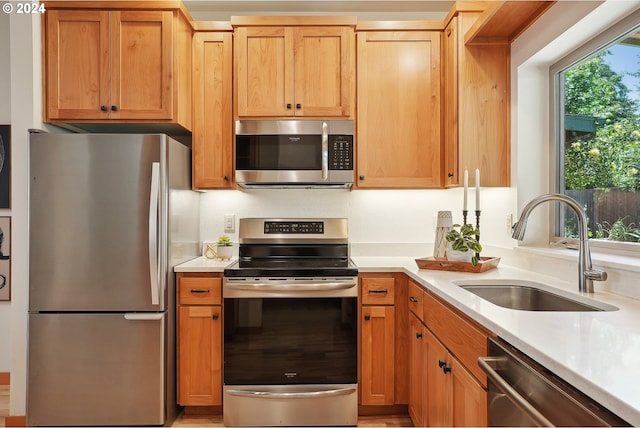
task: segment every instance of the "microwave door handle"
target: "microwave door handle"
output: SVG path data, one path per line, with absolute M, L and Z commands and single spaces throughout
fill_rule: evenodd
M 321 139 L 322 147 L 322 159 L 321 157 L 322 165 L 322 181 L 328 181 L 329 158 L 328 160 L 329 142 L 328 123 L 323 121 L 322 124 L 322 141 Z

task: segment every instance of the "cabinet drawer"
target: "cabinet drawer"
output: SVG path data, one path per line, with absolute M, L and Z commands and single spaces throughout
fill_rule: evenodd
M 395 301 L 394 287 L 395 283 L 395 278 L 391 277 L 382 277 L 378 278 L 362 278 L 362 305 L 394 305 Z
M 417 284 L 409 279 L 408 284 L 408 304 L 409 310 L 415 314 L 420 320 L 424 322 L 423 313 L 424 292 L 422 288 Z
M 487 384 L 486 376 L 477 363 L 478 357 L 488 355 L 488 333 L 487 333 L 446 306 L 429 293 L 425 293 L 423 310 L 424 320 L 427 326 L 450 351 L 481 383 L 485 388 Z
M 178 303 L 182 305 L 210 305 L 221 304 L 221 278 L 217 277 L 181 277 L 179 280 L 179 292 Z

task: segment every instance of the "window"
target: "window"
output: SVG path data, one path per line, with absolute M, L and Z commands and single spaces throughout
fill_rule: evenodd
M 575 199 L 584 206 L 588 219 L 589 234 L 594 243 L 615 243 L 614 247 L 620 247 L 640 251 L 640 29 L 638 16 L 634 22 L 628 19 L 553 66 L 552 71 L 555 80 L 556 144 L 556 190 Z M 568 207 L 563 206 L 555 213 L 555 236 L 562 238 L 577 238 L 577 218 Z

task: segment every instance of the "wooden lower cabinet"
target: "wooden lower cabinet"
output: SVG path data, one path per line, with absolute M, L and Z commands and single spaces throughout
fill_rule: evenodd
M 394 273 L 366 273 L 360 275 L 360 309 L 359 330 L 360 334 L 359 351 L 360 360 L 359 365 L 359 404 L 363 406 L 405 406 L 408 401 L 408 385 L 406 381 L 409 369 L 407 357 L 409 344 L 406 339 L 408 332 L 408 320 L 406 275 Z
M 448 350 L 427 329 L 424 335 L 425 350 L 424 351 L 426 368 L 424 370 L 426 377 L 426 426 L 487 426 L 487 392 L 482 386 Z
M 218 406 L 222 404 L 222 325 L 221 280 L 220 274 L 205 274 L 177 273 L 178 294 L 177 365 L 178 404 L 185 406 Z
M 427 292 L 422 292 L 417 284 L 409 279 L 409 292 L 408 299 L 410 311 L 409 332 L 409 414 L 415 426 L 488 426 L 486 377 L 474 377 L 475 367 L 469 367 L 462 363 L 458 356 L 469 362 L 478 357 L 486 355 L 486 348 L 479 345 L 482 341 L 487 342 L 488 333 L 483 331 Z M 465 346 L 456 340 L 462 332 L 470 332 L 463 340 L 469 340 L 469 347 Z

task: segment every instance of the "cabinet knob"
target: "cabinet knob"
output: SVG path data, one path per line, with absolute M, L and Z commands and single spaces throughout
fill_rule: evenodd
M 224 181 L 229 181 L 229 176 L 226 175 L 223 177 Z
M 448 175 L 449 179 L 450 178 L 454 176 L 454 173 L 449 172 Z
M 303 106 L 299 103 L 297 103 L 296 106 L 297 109 L 301 109 L 302 107 Z
M 218 313 L 214 313 L 212 317 L 214 319 L 212 320 L 217 320 L 219 319 L 219 315 Z
M 291 103 L 287 103 L 286 106 L 287 109 L 291 109 L 292 108 L 292 104 Z
M 360 175 L 359 178 L 360 180 L 364 180 L 365 178 L 365 176 L 364 175 Z
M 364 316 L 365 321 L 369 321 L 370 319 L 370 314 L 369 316 L 368 314 Z
M 107 111 L 107 107 L 105 105 L 101 105 L 100 108 L 101 111 L 105 112 Z
M 423 337 L 422 333 L 416 333 L 416 337 L 417 339 L 421 339 Z
M 111 107 L 111 111 L 116 111 L 118 110 L 117 106 L 113 105 Z
M 419 300 L 412 296 L 410 296 L 409 299 L 410 302 L 414 303 L 418 303 L 419 301 Z

